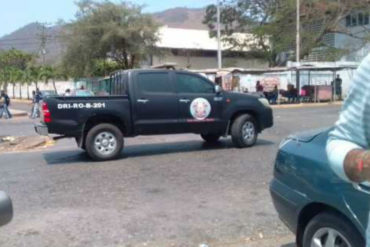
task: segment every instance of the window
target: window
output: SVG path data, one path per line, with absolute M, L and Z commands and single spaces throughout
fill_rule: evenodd
M 365 13 L 364 18 L 364 25 L 369 25 L 370 24 L 369 21 L 369 13 Z
M 358 25 L 362 26 L 363 24 L 364 26 L 364 17 L 363 13 L 359 13 L 358 16 Z
M 179 93 L 197 93 L 201 94 L 201 93 L 205 94 L 209 94 L 214 93 L 214 85 L 206 80 L 200 77 L 192 75 L 186 74 L 177 73 L 177 89 Z
M 128 78 L 128 74 L 123 72 L 118 72 L 111 76 L 110 81 L 110 94 L 114 96 L 126 95 L 127 93 L 126 89 Z
M 347 27 L 351 26 L 351 16 L 349 15 L 347 16 L 346 17 L 346 25 Z
M 173 93 L 172 87 L 169 80 L 169 74 L 166 72 L 150 72 L 146 73 L 139 73 L 137 79 L 138 77 L 138 88 L 140 92 L 147 93 Z
M 352 21 L 351 25 L 353 26 L 357 26 L 357 15 L 353 15 L 352 17 Z

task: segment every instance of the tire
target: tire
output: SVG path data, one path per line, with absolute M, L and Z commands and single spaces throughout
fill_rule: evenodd
M 325 212 L 319 214 L 312 219 L 308 224 L 304 232 L 303 241 L 303 247 L 310 247 L 315 238 L 317 242 L 322 243 L 322 246 L 326 246 L 326 242 L 330 235 L 335 238 L 336 243 L 340 242 L 345 244 L 339 246 L 354 247 L 365 247 L 365 242 L 361 235 L 355 228 L 352 223 L 342 216 L 334 212 Z M 340 245 L 331 245 L 334 247 Z M 331 233 L 329 235 L 329 230 Z
M 88 133 L 86 137 L 85 147 L 87 153 L 90 158 L 96 161 L 103 161 L 110 160 L 118 158 L 122 150 L 124 141 L 123 140 L 123 135 L 121 131 L 115 126 L 111 124 L 99 124 L 92 128 Z
M 216 134 L 201 134 L 202 139 L 206 142 L 209 143 L 217 143 L 219 140 L 221 136 Z
M 231 128 L 231 132 L 232 140 L 235 146 L 239 148 L 251 147 L 251 146 L 255 145 L 258 136 L 258 132 L 256 120 L 255 121 L 254 117 L 248 114 L 243 114 L 235 119 L 233 123 Z

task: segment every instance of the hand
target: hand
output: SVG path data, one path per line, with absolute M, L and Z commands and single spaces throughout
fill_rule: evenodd
M 370 151 L 365 151 L 367 152 L 364 152 L 362 157 L 363 161 L 363 171 L 361 173 L 360 177 L 365 181 L 370 181 Z
M 346 173 L 350 180 L 357 183 L 361 183 L 366 181 L 370 181 L 370 151 L 360 150 L 353 150 L 347 155 L 345 160 L 344 163 L 344 169 Z

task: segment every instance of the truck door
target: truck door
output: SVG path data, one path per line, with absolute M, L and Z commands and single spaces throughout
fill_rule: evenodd
M 170 73 L 166 71 L 150 71 L 144 72 L 137 72 L 135 79 L 135 98 L 136 102 L 133 102 L 135 111 L 134 112 L 134 122 L 137 134 L 152 134 L 173 133 L 177 133 L 178 121 L 178 101 L 173 82 L 170 77 Z
M 178 94 L 179 109 L 181 129 L 186 132 L 201 133 L 207 134 L 208 133 L 212 133 L 223 134 L 226 128 L 227 123 L 222 119 L 222 105 L 223 99 L 222 94 L 216 94 L 215 89 L 215 85 L 210 81 L 202 76 L 184 72 L 175 72 L 176 90 Z

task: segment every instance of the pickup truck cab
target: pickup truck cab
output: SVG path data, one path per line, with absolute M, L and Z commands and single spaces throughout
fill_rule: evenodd
M 140 135 L 149 135 L 191 133 L 199 134 L 207 142 L 217 142 L 221 136 L 231 135 L 235 145 L 240 148 L 253 146 L 256 142 L 258 133 L 273 125 L 272 110 L 269 106 L 267 100 L 250 95 L 222 91 L 220 87 L 201 75 L 184 71 L 162 70 L 128 70 L 117 72 L 111 75 L 109 96 L 79 97 L 52 97 L 45 99 L 42 105 L 42 122 L 35 127 L 37 133 L 42 135 L 55 134 L 76 139 L 78 146 L 86 150 L 88 154 L 92 159 L 100 161 L 118 158 L 123 147 L 123 139 Z

